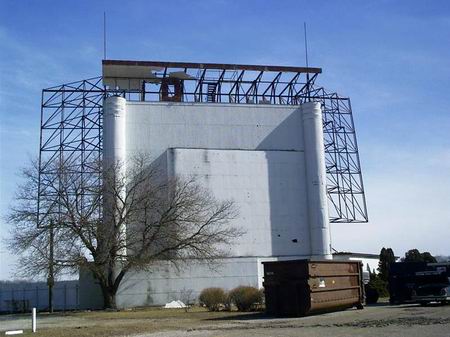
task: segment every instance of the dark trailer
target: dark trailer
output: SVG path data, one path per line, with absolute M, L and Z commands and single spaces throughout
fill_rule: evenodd
M 427 303 L 433 301 L 447 301 L 447 297 L 450 297 L 450 293 L 444 295 L 444 292 L 448 292 L 450 285 L 450 263 L 436 263 L 414 262 L 398 262 L 390 265 L 389 284 L 390 304 L 415 303 Z

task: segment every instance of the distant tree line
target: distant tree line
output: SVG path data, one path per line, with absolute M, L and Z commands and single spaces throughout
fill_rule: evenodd
M 403 262 L 420 262 L 431 263 L 435 263 L 437 262 L 436 258 L 429 253 L 430 252 L 426 252 L 420 253 L 419 249 L 411 249 L 405 253 L 405 257 L 400 260 Z

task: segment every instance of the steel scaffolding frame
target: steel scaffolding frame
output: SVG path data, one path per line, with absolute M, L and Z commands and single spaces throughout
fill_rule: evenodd
M 92 187 L 101 185 L 101 170 L 99 164 L 102 157 L 102 108 L 105 92 L 101 76 L 48 88 L 42 91 L 39 165 L 38 184 L 38 227 L 50 226 L 50 222 L 58 223 L 60 219 L 61 192 L 58 187 L 62 185 L 61 167 L 69 170 L 74 179 L 80 179 L 87 188 L 76 192 L 81 198 L 80 202 L 87 202 L 92 192 Z M 97 209 L 98 217 L 101 218 L 101 209 Z
M 158 63 L 162 68 L 153 74 L 158 81 L 140 79 L 138 88 L 129 85 L 124 89 L 117 86 L 103 86 L 104 78 L 97 77 L 45 89 L 42 92 L 38 195 L 38 224 L 44 226 L 48 224 L 50 217 L 58 219 L 61 194 L 56 187 L 61 177 L 56 167 L 67 167 L 82 180 L 86 182 L 86 188 L 81 194 L 81 199 L 89 198 L 90 186 L 101 186 L 102 174 L 100 166 L 96 164 L 102 160 L 102 133 L 103 99 L 110 95 L 120 95 L 131 101 L 161 101 L 161 84 L 173 71 L 181 71 L 187 74 L 180 82 L 183 89 L 180 101 L 211 104 L 212 103 L 296 105 L 309 101 L 316 101 L 322 103 L 323 113 L 323 123 L 330 219 L 332 223 L 368 222 L 368 218 L 357 143 L 350 100 L 315 84 L 317 77 L 321 70 L 317 68 L 242 66 L 215 65 L 211 68 L 200 64 Z M 101 208 L 97 214 L 101 218 Z
M 323 124 L 325 155 L 327 178 L 327 188 L 329 204 L 330 218 L 330 223 L 339 223 L 368 222 L 368 217 L 361 167 L 350 99 L 346 97 L 342 97 L 335 93 L 329 93 L 322 87 L 312 87 L 309 92 L 302 94 L 296 98 L 302 102 L 311 101 L 316 101 L 321 102 L 323 114 Z

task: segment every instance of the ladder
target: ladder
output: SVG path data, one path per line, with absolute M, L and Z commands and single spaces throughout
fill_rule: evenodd
M 215 83 L 207 83 L 207 102 L 211 103 L 216 102 L 216 90 L 217 84 Z

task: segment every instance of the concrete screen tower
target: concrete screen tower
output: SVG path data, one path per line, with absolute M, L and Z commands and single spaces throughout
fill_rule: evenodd
M 230 288 L 240 285 L 262 286 L 262 261 L 305 258 L 332 259 L 330 223 L 367 221 L 367 217 L 355 135 L 349 100 L 314 85 L 321 68 L 191 63 L 103 60 L 103 77 L 94 85 L 99 87 L 103 84 L 102 96 L 98 95 L 101 108 L 100 126 L 101 146 L 96 151 L 105 163 L 125 162 L 134 155 L 144 153 L 152 158 L 153 164 L 161 168 L 167 178 L 193 176 L 219 200 L 233 199 L 239 210 L 239 215 L 232 223 L 245 231 L 230 250 L 230 255 L 221 261 L 221 267 L 213 271 L 203 264 L 193 260 L 180 272 L 163 261 L 150 272 L 137 271 L 128 273 L 119 290 L 117 299 L 118 307 L 162 304 L 178 298 L 182 289 L 192 289 L 196 295 L 204 288 L 215 286 Z

